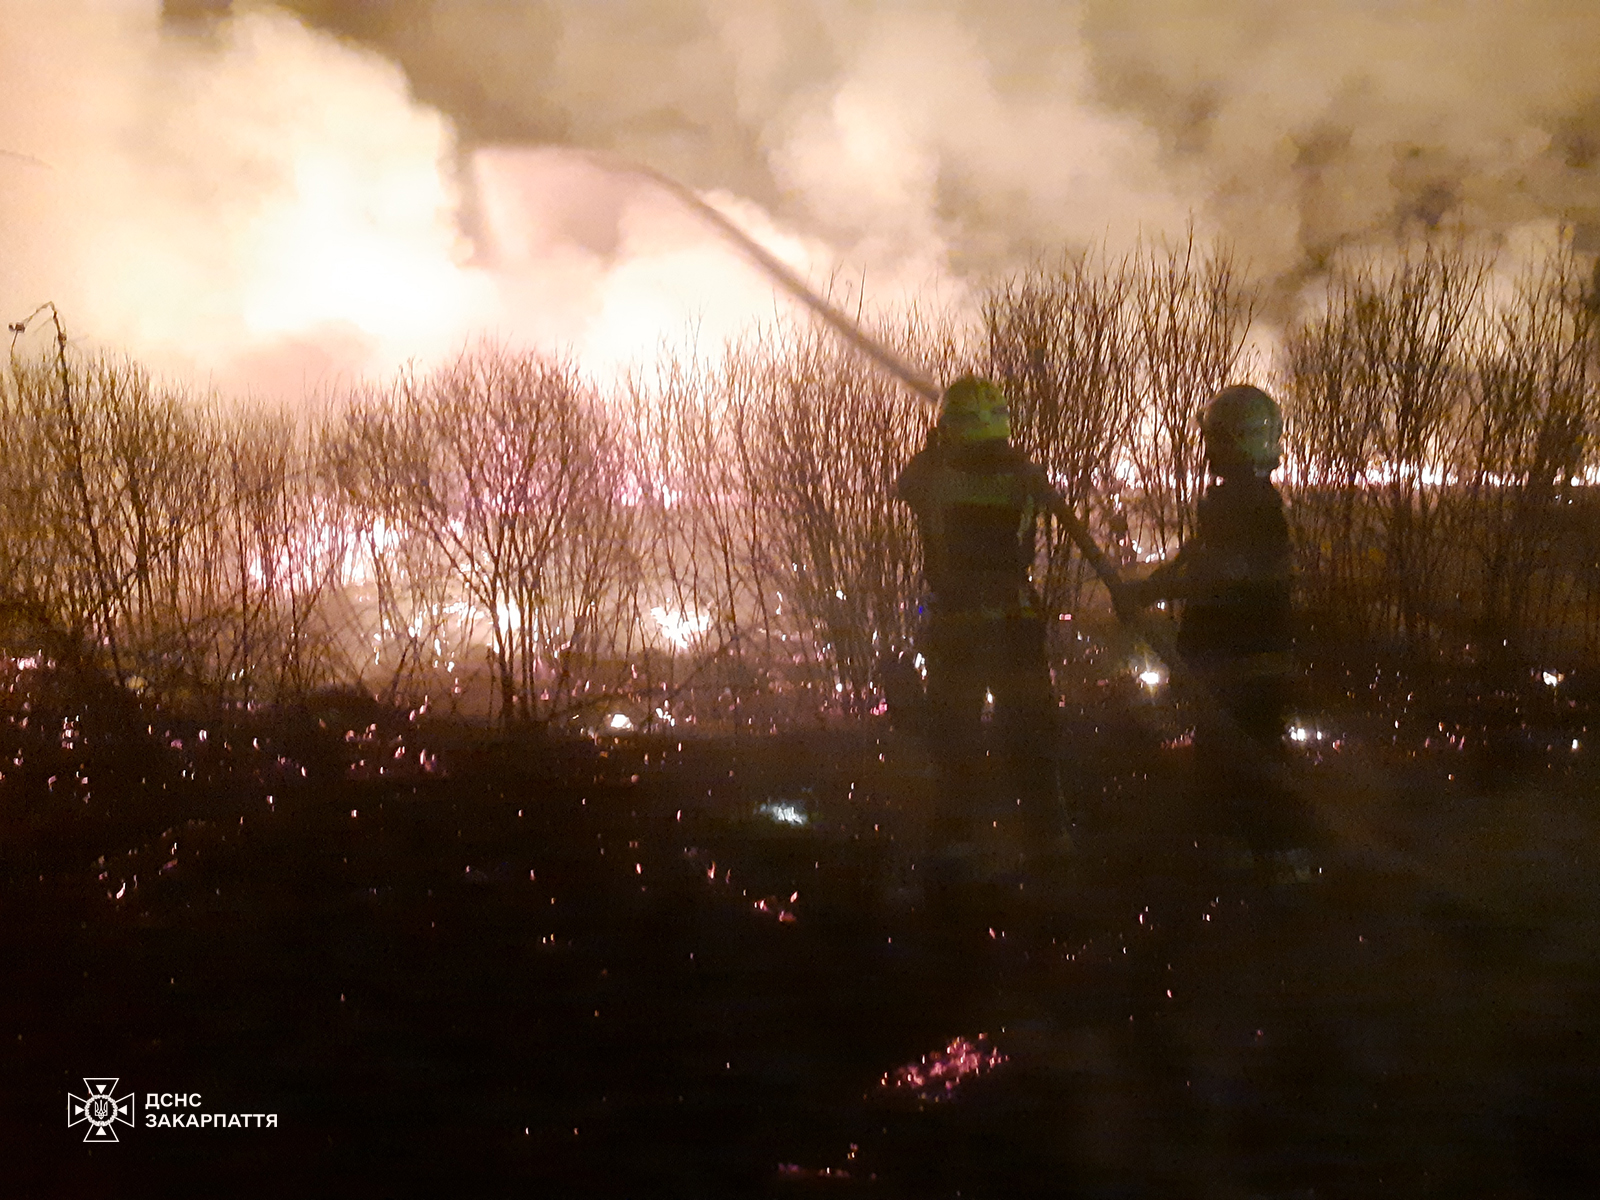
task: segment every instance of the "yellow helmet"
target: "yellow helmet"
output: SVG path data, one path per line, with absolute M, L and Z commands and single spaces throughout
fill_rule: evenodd
M 1258 471 L 1270 471 L 1278 465 L 1281 456 L 1282 418 L 1278 405 L 1266 392 L 1249 385 L 1236 385 L 1224 389 L 1207 406 L 1201 418 L 1201 428 L 1207 457 L 1215 468 L 1225 471 L 1228 466 L 1241 464 Z
M 939 430 L 954 441 L 972 443 L 1010 440 L 1009 408 L 1005 395 L 992 381 L 971 375 L 959 379 L 946 389 L 942 401 L 938 421 Z

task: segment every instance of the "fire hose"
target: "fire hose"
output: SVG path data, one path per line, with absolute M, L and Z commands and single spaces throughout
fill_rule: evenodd
M 1211 687 L 1178 653 L 1170 626 L 1122 603 L 1124 581 L 1116 565 L 1103 551 L 1082 519 L 1062 496 L 1049 510 L 1110 593 L 1119 622 L 1142 640 L 1165 665 L 1175 691 L 1191 700 L 1195 725 L 1240 760 L 1250 763 L 1291 791 L 1301 792 L 1287 780 L 1284 765 L 1242 730 L 1230 712 L 1219 703 Z M 605 170 L 643 180 L 669 194 L 725 237 L 779 285 L 848 343 L 935 410 L 942 399 L 942 390 L 903 358 L 866 333 L 852 318 L 814 291 L 790 268 L 724 214 L 682 183 L 647 166 L 609 153 L 589 152 L 590 159 Z
M 1116 566 L 1094 539 L 1086 524 L 1063 498 L 1050 511 L 1111 595 L 1119 622 L 1142 639 L 1165 664 L 1174 690 L 1190 697 L 1196 725 L 1242 759 L 1263 768 L 1290 792 L 1304 796 L 1304 788 L 1289 780 L 1284 765 L 1244 732 L 1204 680 L 1177 652 L 1170 626 L 1121 604 L 1124 582 Z M 900 356 L 864 332 L 853 319 L 814 291 L 790 268 L 725 215 L 684 184 L 649 167 L 609 152 L 587 151 L 587 157 L 601 170 L 638 179 L 665 191 L 736 246 L 785 291 L 811 311 L 844 340 L 934 409 L 942 399 L 941 389 Z M 1426 876 L 1433 874 L 1413 856 L 1377 845 L 1370 832 L 1353 827 L 1349 819 L 1321 805 L 1314 822 L 1349 843 L 1366 844 L 1366 856 L 1385 868 Z
M 1303 795 L 1305 790 L 1288 779 L 1284 765 L 1241 729 L 1232 715 L 1218 702 L 1211 686 L 1178 654 L 1170 626 L 1121 603 L 1124 581 L 1115 563 L 1105 554 L 1084 522 L 1063 498 L 1050 511 L 1111 595 L 1119 622 L 1142 640 L 1167 667 L 1173 689 L 1191 700 L 1195 724 L 1228 751 L 1273 777 L 1286 791 Z M 932 409 L 939 407 L 942 390 L 903 358 L 862 330 L 855 320 L 807 286 L 796 272 L 686 185 L 647 166 L 608 152 L 590 151 L 587 156 L 601 169 L 647 182 L 673 197 L 741 250 L 779 286 L 808 309 L 849 344 L 906 387 Z M 1353 828 L 1347 819 L 1325 809 L 1318 813 L 1317 823 L 1349 842 L 1363 842 L 1383 865 L 1425 875 L 1428 871 L 1411 856 L 1374 847 L 1370 832 Z
M 790 268 L 721 212 L 684 184 L 645 165 L 608 154 L 590 152 L 593 161 L 611 171 L 640 178 L 665 191 L 721 233 L 793 297 L 802 303 L 842 338 L 935 410 L 941 401 L 942 390 L 908 362 L 862 330 L 855 320 L 813 290 Z M 1116 598 L 1124 582 L 1115 564 L 1098 545 L 1085 523 L 1064 500 L 1050 510 L 1096 575 Z M 1119 619 L 1136 631 L 1168 665 L 1170 676 L 1183 670 L 1168 632 L 1137 614 L 1118 612 Z

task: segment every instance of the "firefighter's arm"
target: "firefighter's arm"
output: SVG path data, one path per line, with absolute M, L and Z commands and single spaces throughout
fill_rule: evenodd
M 924 447 L 909 460 L 896 477 L 894 488 L 896 498 L 916 509 L 920 507 L 926 499 L 930 472 L 939 453 L 940 445 L 937 426 L 930 428 Z
M 1131 620 L 1143 605 L 1136 603 L 1134 597 L 1128 590 L 1130 585 L 1122 579 L 1117 567 L 1102 551 L 1064 496 L 1048 479 L 1044 472 L 1036 468 L 1037 496 L 1043 507 L 1066 531 L 1091 568 L 1107 587 L 1119 619 Z
M 1113 598 L 1119 612 L 1140 610 L 1163 600 L 1185 599 L 1190 595 L 1194 584 L 1192 567 L 1197 556 L 1198 539 L 1192 538 L 1187 541 L 1173 560 L 1161 564 L 1142 579 L 1126 581 Z

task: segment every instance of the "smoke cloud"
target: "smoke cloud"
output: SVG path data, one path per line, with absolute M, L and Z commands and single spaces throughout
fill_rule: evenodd
M 58 303 L 70 334 L 138 354 L 164 369 L 190 374 L 220 373 L 219 383 L 294 394 L 330 373 L 443 348 L 442 325 L 492 313 L 492 288 L 461 265 L 470 250 L 453 220 L 458 198 L 438 165 L 454 146 L 448 120 L 408 101 L 400 71 L 374 54 L 360 55 L 307 31 L 288 14 L 253 11 L 220 28 L 173 29 L 153 4 L 65 2 L 51 5 L 8 5 L 0 52 L 0 144 L 10 153 L 0 168 L 0 293 L 12 321 L 45 299 Z
M 1339 247 L 1449 223 L 1494 234 L 1536 221 L 1571 220 L 1593 241 L 1600 227 L 1600 9 L 1585 0 L 1541 0 L 1514 6 L 1443 0 L 1350 0 L 1346 4 L 1292 5 L 1273 0 L 1166 0 L 1131 6 L 1116 0 L 998 0 L 860 4 L 837 0 L 640 0 L 634 3 L 407 2 L 363 7 L 294 0 L 307 17 L 396 57 L 421 97 L 452 115 L 468 140 L 609 146 L 702 187 L 725 187 L 828 239 L 858 261 L 893 257 L 959 273 L 1003 267 L 1037 248 L 1171 230 L 1190 216 L 1228 236 L 1269 276 L 1316 269 Z
M 1600 139 L 1600 8 L 1579 0 L 1539 0 L 1514 6 L 1452 1 L 1291 5 L 1245 0 L 1201 7 L 1170 0 L 1133 7 L 1088 0 L 1084 23 L 1102 98 L 1161 132 L 1164 160 L 1187 194 L 1197 197 L 1218 225 L 1252 247 L 1272 270 L 1315 268 L 1339 247 L 1446 224 L 1500 236 L 1528 223 L 1571 222 L 1590 249 L 1600 249 Z
M 252 4 L 206 0 L 64 0 L 48 6 L 0 0 L 0 297 L 11 320 L 47 297 L 60 303 L 74 330 L 173 368 L 277 393 L 443 354 L 479 329 L 573 353 L 598 370 L 644 357 L 693 328 L 705 346 L 787 305 L 760 274 L 675 201 L 584 157 L 597 148 L 638 161 L 692 185 L 816 284 L 888 304 L 916 294 L 959 304 L 973 286 L 1038 254 L 1197 230 L 1230 238 L 1283 312 L 1338 252 L 1445 225 L 1512 240 L 1565 222 L 1588 249 L 1600 244 L 1600 9 L 1587 1 L 1355 0 L 1339 5 L 1021 0 L 405 0 Z

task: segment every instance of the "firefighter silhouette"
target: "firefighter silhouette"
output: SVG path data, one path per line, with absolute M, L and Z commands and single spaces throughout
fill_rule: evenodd
M 1226 713 L 1235 731 L 1254 745 L 1251 753 L 1242 756 L 1225 740 L 1196 733 L 1196 769 L 1212 800 L 1256 852 L 1283 854 L 1304 842 L 1296 805 L 1274 781 L 1274 765 L 1280 761 L 1292 672 L 1290 540 L 1282 500 L 1270 477 L 1281 457 L 1282 418 L 1277 404 L 1262 390 L 1242 384 L 1224 389 L 1206 406 L 1201 424 L 1209 481 L 1199 504 L 1196 534 L 1186 541 L 1177 556 L 1141 581 L 1124 584 L 1113 599 L 1124 614 L 1163 599 L 1183 602 L 1176 648 L 1210 700 Z
M 938 420 L 927 445 L 906 464 L 896 483 L 897 494 L 915 513 L 923 552 L 923 573 L 929 592 L 927 619 L 919 645 L 926 663 L 927 728 L 945 780 L 944 801 L 936 818 L 938 836 L 958 840 L 968 836 L 987 803 L 1011 803 L 1010 815 L 1021 815 L 1025 835 L 1035 847 L 1060 836 L 1060 815 L 1052 752 L 1055 700 L 1045 647 L 1046 620 L 1030 577 L 1040 519 L 1066 509 L 1066 502 L 1041 469 L 1011 444 L 1007 399 L 994 383 L 970 375 L 956 381 L 944 392 Z M 983 713 L 991 696 L 1000 753 L 1000 776 L 983 778 Z

